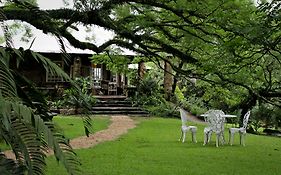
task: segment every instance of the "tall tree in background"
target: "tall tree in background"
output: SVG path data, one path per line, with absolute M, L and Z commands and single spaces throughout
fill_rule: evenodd
M 173 81 L 172 68 L 170 64 L 166 62 L 165 61 L 164 65 L 165 63 L 164 68 L 164 94 L 165 92 L 164 96 L 167 101 L 170 101 L 172 96 L 172 85 Z

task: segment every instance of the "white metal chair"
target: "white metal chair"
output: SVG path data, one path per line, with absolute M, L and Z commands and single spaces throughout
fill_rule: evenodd
M 225 118 L 223 117 L 224 113 L 223 111 L 219 110 L 210 110 L 204 115 L 208 116 L 205 118 L 209 125 L 209 126 L 204 128 L 204 144 L 202 145 L 205 145 L 210 142 L 211 137 L 212 133 L 212 132 L 216 133 L 216 147 L 220 146 L 219 145 L 219 142 L 221 142 L 221 144 L 224 144 L 224 126 Z
M 189 131 L 191 131 L 192 137 L 192 141 L 195 143 L 197 143 L 196 136 L 197 131 L 197 127 L 195 126 L 188 126 L 187 123 L 187 113 L 184 109 L 180 108 L 180 112 L 182 124 L 181 129 L 181 136 L 179 140 L 180 141 L 184 142 L 186 137 L 186 133 Z
M 238 132 L 239 132 L 240 136 L 240 145 L 246 146 L 245 145 L 245 143 L 244 138 L 246 134 L 246 131 L 248 122 L 250 115 L 250 111 L 249 111 L 244 115 L 243 122 L 243 126 L 239 128 L 229 128 L 229 142 L 231 146 L 233 144 L 234 134 Z

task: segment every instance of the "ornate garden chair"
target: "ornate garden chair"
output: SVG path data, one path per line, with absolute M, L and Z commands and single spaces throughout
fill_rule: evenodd
M 210 143 L 211 136 L 213 132 L 216 133 L 216 147 L 220 146 L 219 145 L 219 142 L 221 142 L 221 144 L 224 144 L 224 126 L 225 118 L 223 117 L 224 113 L 223 111 L 219 110 L 209 110 L 205 115 L 208 117 L 205 117 L 205 121 L 208 122 L 209 126 L 204 128 L 204 144 L 202 145 L 206 145 L 209 141 Z
M 239 128 L 229 128 L 229 142 L 231 146 L 233 144 L 234 134 L 238 132 L 239 132 L 240 136 L 240 145 L 246 146 L 245 145 L 245 143 L 244 138 L 246 134 L 246 131 L 248 122 L 250 115 L 250 111 L 249 111 L 244 115 L 243 122 L 243 126 Z
M 184 109 L 180 108 L 180 112 L 182 124 L 181 129 L 181 136 L 179 140 L 180 141 L 184 142 L 185 141 L 186 133 L 189 131 L 191 131 L 192 137 L 192 141 L 195 143 L 197 143 L 196 137 L 197 127 L 195 126 L 188 126 L 187 123 L 187 113 Z

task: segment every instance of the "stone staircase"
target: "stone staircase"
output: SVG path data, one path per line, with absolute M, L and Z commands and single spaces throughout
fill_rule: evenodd
M 126 96 L 95 96 L 96 100 L 97 98 L 97 103 L 92 108 L 92 113 L 98 115 L 131 115 L 136 116 L 134 115 L 141 116 L 148 116 L 148 112 L 145 111 L 139 107 L 133 107 L 131 103 L 131 102 L 126 99 Z

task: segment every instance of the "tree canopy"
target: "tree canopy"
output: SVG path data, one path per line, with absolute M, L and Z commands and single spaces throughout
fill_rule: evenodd
M 24 22 L 48 34 L 55 35 L 61 45 L 63 51 L 65 51 L 63 38 L 69 41 L 72 46 L 82 49 L 89 49 L 98 54 L 109 53 L 113 46 L 125 48 L 135 52 L 160 66 L 163 61 L 170 64 L 177 76 L 182 75 L 188 78 L 195 78 L 199 80 L 198 86 L 204 89 L 203 99 L 210 101 L 215 98 L 223 100 L 233 107 L 243 109 L 244 113 L 255 105 L 258 100 L 281 107 L 281 89 L 280 64 L 281 18 L 280 1 L 274 0 L 269 2 L 263 1 L 257 6 L 252 0 L 202 0 L 198 1 L 194 0 L 93 0 L 78 0 L 74 2 L 73 8 L 64 8 L 45 10 L 39 8 L 34 0 L 2 0 L 0 11 L 1 26 L 4 32 L 7 47 L 12 47 L 10 40 L 10 29 L 6 26 L 6 21 Z M 10 107 L 12 102 L 18 102 L 8 112 L 1 104 L 0 110 L 7 112 L 0 117 L 8 116 L 13 117 L 12 111 L 24 110 L 28 117 L 24 118 L 31 123 L 38 119 L 40 125 L 36 125 L 30 134 L 35 134 L 40 129 L 45 128 L 47 138 L 52 135 L 50 130 L 42 120 L 20 101 L 10 97 L 16 97 L 20 86 L 16 85 L 21 81 L 16 81 L 9 64 L 11 52 L 16 55 L 25 51 L 9 50 L 1 49 L 0 102 Z M 115 33 L 114 37 L 101 45 L 97 45 L 92 42 L 81 41 L 74 37 L 71 30 L 79 30 L 79 24 L 87 27 L 98 26 Z M 5 125 L 1 123 L 2 130 L 6 131 L 12 127 L 20 129 L 25 125 L 16 119 L 11 125 Z M 35 153 L 41 160 L 43 155 L 42 150 Z M 42 60 L 47 60 L 37 55 L 33 57 Z M 47 68 L 56 66 L 48 62 Z M 38 174 L 42 174 L 40 163 Z M 127 63 L 124 57 L 122 57 L 122 63 Z M 18 62 L 23 57 L 18 55 Z M 50 145 L 57 146 L 50 140 Z M 18 145 L 14 145 L 16 153 Z M 26 52 L 34 56 L 33 52 Z M 68 145 L 64 141 L 60 144 Z M 98 58 L 103 60 L 103 55 Z M 32 166 L 29 171 L 32 173 Z
M 269 103 L 273 103 L 280 106 L 280 77 L 278 72 L 280 65 L 280 2 L 275 0 L 262 3 L 258 6 L 249 0 L 237 1 L 227 0 L 213 1 L 205 0 L 201 1 L 167 0 L 156 1 L 150 0 L 102 0 L 96 1 L 88 0 L 74 1 L 74 8 L 64 8 L 49 10 L 44 10 L 27 1 L 12 1 L 1 7 L 3 21 L 8 20 L 15 20 L 25 22 L 48 34 L 53 34 L 60 40 L 65 37 L 74 47 L 82 49 L 90 49 L 98 54 L 110 50 L 112 45 L 129 49 L 144 56 L 148 56 L 157 64 L 161 61 L 165 61 L 171 64 L 173 69 L 189 77 L 194 77 L 225 88 L 231 87 L 240 88 L 249 96 L 261 99 Z M 81 42 L 72 35 L 71 30 L 78 30 L 77 25 L 98 26 L 116 33 L 113 38 L 99 46 L 91 42 Z M 182 61 L 186 66 L 178 66 Z

